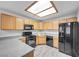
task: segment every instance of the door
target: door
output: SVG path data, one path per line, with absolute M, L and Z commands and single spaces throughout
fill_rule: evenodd
M 74 37 L 73 42 L 73 56 L 79 57 L 79 23 L 73 23 L 73 39 Z
M 72 32 L 73 28 L 72 27 L 72 23 L 66 23 L 65 26 L 65 53 L 69 55 L 72 55 L 72 49 L 71 51 L 72 46 L 71 46 L 73 41 L 73 37 L 72 39 L 73 35 Z
M 51 36 L 46 36 L 46 43 L 47 45 L 52 47 L 53 45 L 53 37 Z
M 1 16 L 1 20 L 2 24 L 1 22 L 2 25 L 1 26 L 3 30 L 15 30 L 16 26 L 15 23 L 16 25 L 16 17 L 4 14 L 2 14 Z
M 60 24 L 59 27 L 59 51 L 64 52 L 64 50 L 65 46 L 64 48 L 65 42 L 65 24 Z

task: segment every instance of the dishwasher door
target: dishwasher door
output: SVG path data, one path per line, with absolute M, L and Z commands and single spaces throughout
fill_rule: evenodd
M 51 36 L 47 36 L 46 39 L 46 44 L 49 46 L 53 47 L 53 37 Z

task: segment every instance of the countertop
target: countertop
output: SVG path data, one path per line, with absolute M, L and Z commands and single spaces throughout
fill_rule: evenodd
M 0 37 L 5 37 L 16 36 L 22 36 L 22 31 L 18 31 L 12 30 L 0 30 Z
M 20 57 L 34 50 L 35 49 L 26 44 L 21 42 L 19 39 L 20 39 L 20 36 L 16 36 L 18 37 L 10 37 L 4 38 L 6 37 L 2 38 L 1 36 L 0 41 L 0 57 Z
M 48 30 L 50 31 L 32 31 L 32 35 L 41 36 L 58 36 L 58 32 L 56 31 L 52 31 Z
M 53 30 L 41 30 L 43 31 L 35 30 L 1 30 L 0 33 L 0 37 L 4 37 L 17 36 L 22 36 L 22 33 L 25 32 L 32 32 L 32 35 L 41 36 L 58 36 L 58 32 Z

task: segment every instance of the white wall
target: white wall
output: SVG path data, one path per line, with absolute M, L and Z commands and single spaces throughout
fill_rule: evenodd
M 77 20 L 79 23 L 79 10 L 78 8 L 77 15 Z

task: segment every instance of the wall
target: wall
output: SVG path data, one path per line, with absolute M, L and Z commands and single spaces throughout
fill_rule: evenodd
M 79 10 L 78 8 L 77 15 L 77 20 L 79 23 Z

